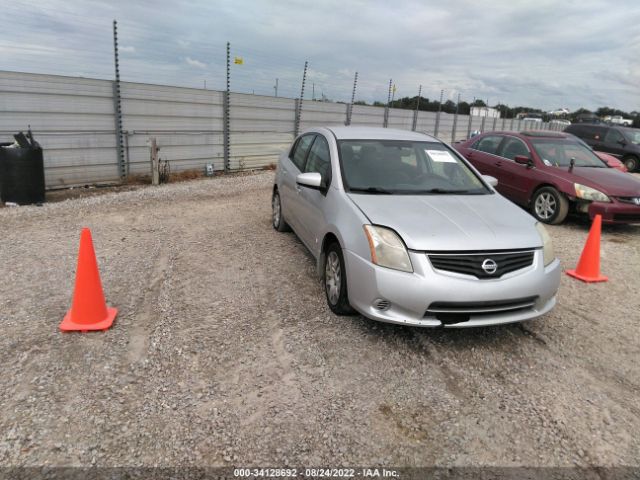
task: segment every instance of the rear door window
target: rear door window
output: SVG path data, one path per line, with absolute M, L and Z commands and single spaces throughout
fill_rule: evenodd
M 290 157 L 292 161 L 301 172 L 304 171 L 306 159 L 312 143 L 315 137 L 315 134 L 309 134 L 301 137 L 296 143 L 293 149 L 292 153 Z
M 483 152 L 492 154 L 496 154 L 499 146 L 503 138 L 503 136 L 491 135 L 482 138 L 473 144 L 473 149 Z
M 605 143 L 610 144 L 616 144 L 621 141 L 624 141 L 624 138 L 622 134 L 618 131 L 612 128 L 606 133 L 604 140 Z

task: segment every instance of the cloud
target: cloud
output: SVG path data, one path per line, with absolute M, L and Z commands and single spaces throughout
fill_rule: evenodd
M 186 63 L 193 67 L 201 68 L 202 69 L 206 68 L 207 65 L 204 63 L 200 61 L 187 57 L 185 58 Z
M 100 78 L 112 78 L 112 25 L 108 19 L 117 18 L 120 44 L 136 47 L 121 60 L 121 75 L 129 81 L 154 82 L 190 86 L 201 85 L 205 73 L 208 87 L 221 88 L 225 85 L 226 43 L 231 42 L 231 55 L 245 58 L 245 65 L 232 70 L 231 85 L 232 90 L 273 95 L 275 79 L 279 79 L 278 96 L 299 96 L 304 61 L 309 60 L 308 80 L 331 99 L 345 100 L 351 97 L 354 71 L 358 71 L 357 100 L 386 100 L 390 77 L 397 86 L 396 96 L 415 96 L 421 84 L 423 96 L 434 100 L 444 88 L 446 98 L 481 99 L 513 105 L 526 105 L 549 110 L 560 106 L 596 108 L 604 104 L 627 110 L 640 110 L 640 31 L 637 27 L 640 9 L 638 0 L 618 0 L 614 9 L 608 0 L 529 0 L 491 2 L 491 8 L 476 0 L 451 0 L 443 2 L 364 0 L 329 0 L 313 3 L 302 0 L 275 0 L 259 2 L 252 0 L 191 0 L 189 8 L 178 8 L 168 0 L 129 0 L 126 16 L 115 1 L 95 0 L 74 3 L 71 14 L 66 0 L 47 0 L 37 9 L 28 7 L 34 0 L 14 0 L 6 14 L 15 21 L 5 23 L 0 48 L 5 69 L 71 75 L 78 71 Z M 192 69 L 203 71 L 196 80 Z

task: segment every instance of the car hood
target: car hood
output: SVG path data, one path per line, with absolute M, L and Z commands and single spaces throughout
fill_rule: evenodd
M 485 195 L 390 195 L 348 194 L 352 200 L 374 224 L 392 228 L 400 235 L 409 249 L 428 251 L 491 250 L 541 247 L 542 243 L 540 236 L 535 228 L 536 219 L 497 193 Z
M 571 174 L 571 179 L 575 182 L 583 184 L 599 190 L 608 195 L 615 196 L 640 196 L 640 180 L 632 175 L 625 173 L 613 168 L 599 168 L 575 167 Z

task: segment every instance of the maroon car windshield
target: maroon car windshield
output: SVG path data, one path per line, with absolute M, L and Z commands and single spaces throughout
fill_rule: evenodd
M 601 160 L 588 148 L 582 144 L 568 139 L 546 138 L 540 138 L 538 139 L 532 139 L 531 142 L 536 152 L 545 165 L 549 166 L 564 167 L 569 167 L 572 157 L 574 160 L 574 166 L 579 167 L 607 168 L 607 165 Z

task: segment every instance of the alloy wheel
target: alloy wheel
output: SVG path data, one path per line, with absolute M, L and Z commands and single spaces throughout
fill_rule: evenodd
M 341 270 L 339 257 L 335 251 L 330 251 L 327 257 L 325 269 L 325 286 L 328 298 L 332 305 L 336 305 L 339 299 L 341 287 Z
M 277 229 L 280 223 L 281 212 L 281 208 L 279 194 L 275 192 L 272 199 L 272 214 L 273 224 Z
M 539 194 L 536 199 L 535 204 L 535 210 L 538 217 L 542 219 L 547 220 L 551 219 L 555 213 L 557 208 L 557 204 L 556 200 L 552 194 L 547 192 Z

